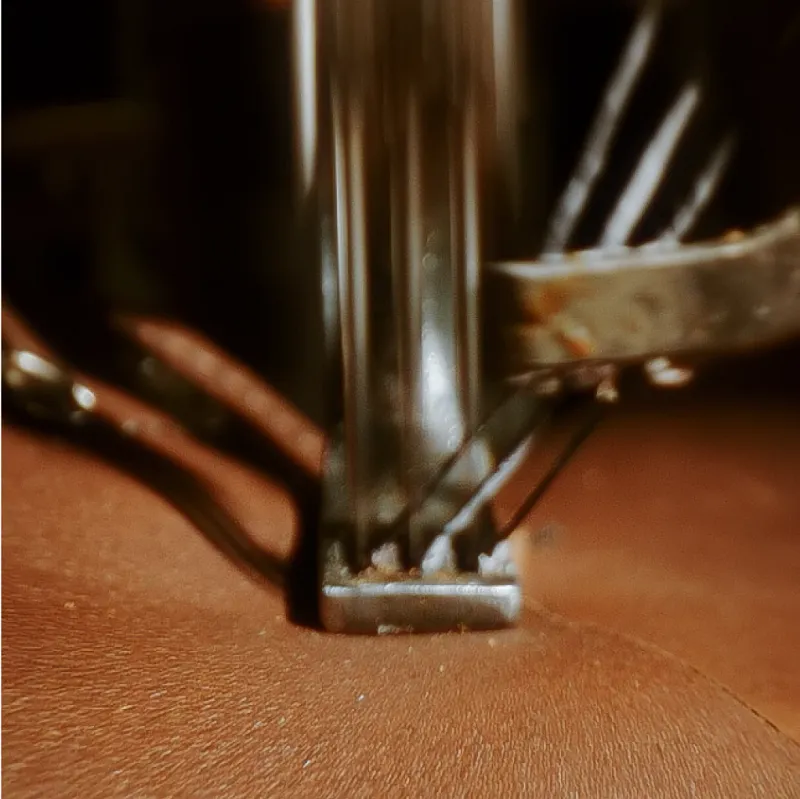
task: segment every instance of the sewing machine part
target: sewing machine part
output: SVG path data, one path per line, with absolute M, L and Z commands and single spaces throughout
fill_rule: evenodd
M 658 122 L 608 216 L 595 248 L 572 251 L 571 241 L 606 165 L 617 131 L 654 48 L 664 11 L 661 2 L 645 2 L 603 96 L 582 152 L 548 223 L 540 255 L 527 261 L 492 258 L 493 247 L 516 225 L 536 175 L 526 175 L 520 132 L 526 115 L 522 0 L 465 3 L 458 0 L 387 2 L 301 0 L 294 5 L 295 110 L 300 199 L 304 209 L 316 207 L 327 334 L 332 353 L 342 361 L 343 420 L 333 431 L 324 474 L 320 544 L 322 620 L 330 632 L 381 633 L 498 628 L 515 623 L 522 605 L 507 538 L 511 528 L 496 528 L 490 501 L 528 453 L 556 395 L 591 389 L 599 402 L 617 402 L 616 372 L 631 362 L 641 365 L 652 384 L 666 389 L 687 385 L 692 373 L 680 358 L 765 345 L 800 333 L 800 212 L 794 210 L 750 233 L 730 234 L 717 241 L 686 243 L 721 183 L 736 142 L 732 133 L 716 140 L 683 203 L 660 235 L 642 247 L 629 244 L 658 192 L 705 97 L 702 81 L 687 79 Z M 498 224 L 498 207 L 509 217 Z
M 295 8 L 295 47 L 301 193 L 317 192 L 324 229 L 330 232 L 338 290 L 328 317 L 329 340 L 339 342 L 344 390 L 344 422 L 332 434 L 324 477 L 321 541 L 322 617 L 329 630 L 353 632 L 490 628 L 513 623 L 522 605 L 506 543 L 500 540 L 487 504 L 501 464 L 486 436 L 471 436 L 483 418 L 488 391 L 482 380 L 481 292 L 483 209 L 478 179 L 488 166 L 487 153 L 513 150 L 513 143 L 496 146 L 497 132 L 514 126 L 486 125 L 486 109 L 498 119 L 514 114 L 514 61 L 496 46 L 513 42 L 516 3 L 481 4 L 446 3 L 434 14 L 426 2 L 374 3 L 346 0 L 333 4 L 299 3 Z M 524 422 L 537 414 L 542 402 L 533 395 L 525 397 Z M 490 86 L 481 78 L 488 66 L 497 78 Z M 314 104 L 302 92 L 313 92 Z
M 68 370 L 34 352 L 10 347 L 4 340 L 2 351 L 2 381 L 10 397 L 32 417 L 70 424 L 79 424 L 86 420 L 95 408 L 96 398 L 93 391 L 87 386 L 75 379 Z
M 691 375 L 677 364 L 681 358 L 708 357 L 779 343 L 800 333 L 800 210 L 792 209 L 778 220 L 750 233 L 729 235 L 716 242 L 685 245 L 664 241 L 638 248 L 611 251 L 600 249 L 547 257 L 535 262 L 489 264 L 487 282 L 505 323 L 499 332 L 499 349 L 511 380 L 538 373 L 541 377 L 566 374 L 588 364 L 644 363 L 647 377 L 655 386 L 670 387 L 685 386 Z
M 369 561 L 359 572 L 352 567 L 365 553 L 353 550 L 355 542 L 349 526 L 343 447 L 335 443 L 329 450 L 323 487 L 322 576 L 321 615 L 327 630 L 339 632 L 382 633 L 437 631 L 453 629 L 490 629 L 513 625 L 521 609 L 521 598 L 506 533 L 497 530 L 489 510 L 489 504 L 527 456 L 548 417 L 548 408 L 534 392 L 514 391 L 487 416 L 487 420 L 468 436 L 415 498 L 409 499 L 398 491 L 390 477 L 378 488 L 375 498 L 378 520 L 367 548 Z M 414 520 L 425 520 L 428 546 L 417 562 L 409 551 L 409 530 Z M 483 479 L 475 480 L 472 464 L 486 453 L 486 441 L 491 441 L 496 462 L 483 471 Z

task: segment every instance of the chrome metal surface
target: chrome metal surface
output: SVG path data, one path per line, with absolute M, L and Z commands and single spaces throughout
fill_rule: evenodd
M 429 489 L 448 460 L 453 458 L 482 420 L 486 388 L 482 363 L 481 313 L 485 180 L 492 174 L 511 191 L 519 175 L 515 124 L 518 71 L 520 0 L 467 4 L 449 0 L 396 2 L 339 0 L 317 6 L 312 27 L 318 31 L 315 77 L 308 77 L 312 62 L 301 20 L 313 12 L 310 0 L 296 6 L 295 65 L 297 91 L 317 90 L 315 111 L 308 110 L 307 97 L 298 102 L 297 136 L 303 176 L 317 166 L 315 177 L 321 217 L 330 217 L 336 238 L 337 314 L 328 313 L 329 324 L 338 321 L 344 391 L 343 425 L 334 432 L 324 481 L 323 562 L 329 566 L 333 549 L 340 552 L 352 580 L 388 558 L 393 570 L 385 585 L 401 580 L 397 601 L 402 604 L 414 592 L 425 595 L 426 576 L 410 594 L 410 575 L 433 564 L 454 564 L 458 574 L 481 582 L 480 557 L 491 557 L 497 543 L 487 504 L 495 464 L 489 441 L 479 434 L 449 469 L 432 495 Z M 478 621 L 482 594 L 452 581 L 452 603 L 439 579 L 435 594 L 456 611 L 433 614 L 440 629 Z M 332 591 L 326 576 L 322 597 L 361 608 L 361 627 L 378 611 L 362 590 Z M 489 590 L 514 596 L 513 579 L 504 572 L 502 587 Z M 537 397 L 527 397 L 528 406 L 539 405 Z
M 342 451 L 334 449 L 328 456 L 324 487 L 324 521 L 321 548 L 322 585 L 320 610 L 323 623 L 330 632 L 378 634 L 409 632 L 432 632 L 456 629 L 488 629 L 509 626 L 518 619 L 522 599 L 508 545 L 495 541 L 487 547 L 486 542 L 459 540 L 457 533 L 465 531 L 472 537 L 480 524 L 491 542 L 493 529 L 487 515 L 477 513 L 478 508 L 469 508 L 461 530 L 448 531 L 447 526 L 453 519 L 453 503 L 446 493 L 432 496 L 426 505 L 428 519 L 438 518 L 438 528 L 444 531 L 430 545 L 416 568 L 406 568 L 402 554 L 403 540 L 391 523 L 403 512 L 402 496 L 395 497 L 394 516 L 383 519 L 384 539 L 373 543 L 368 567 L 354 570 L 348 548 L 352 541 L 351 523 L 346 518 L 337 524 L 335 509 L 345 487 Z M 471 552 L 463 551 L 463 543 L 474 544 Z M 488 497 L 482 496 L 479 501 L 483 504 Z
M 325 574 L 322 591 L 322 617 L 325 628 L 332 632 L 379 634 L 434 632 L 453 629 L 486 630 L 511 626 L 518 620 L 521 604 L 520 590 L 515 580 L 508 579 L 495 581 L 473 578 L 461 582 L 443 579 L 439 582 L 409 579 L 403 582 L 380 578 L 372 583 L 341 576 L 332 568 Z

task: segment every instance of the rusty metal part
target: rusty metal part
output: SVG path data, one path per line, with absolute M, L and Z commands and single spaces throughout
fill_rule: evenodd
M 550 376 L 554 373 L 575 374 L 581 369 L 606 364 L 637 363 L 668 356 L 703 357 L 767 346 L 800 335 L 800 209 L 792 209 L 779 219 L 748 234 L 729 235 L 716 242 L 687 245 L 660 243 L 636 249 L 592 250 L 547 257 L 541 261 L 494 263 L 488 269 L 489 318 L 498 327 L 505 376 L 511 380 L 535 372 Z

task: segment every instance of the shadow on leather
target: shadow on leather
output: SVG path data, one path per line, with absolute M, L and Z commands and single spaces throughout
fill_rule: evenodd
M 218 550 L 252 578 L 279 588 L 286 587 L 288 567 L 284 560 L 260 547 L 233 517 L 214 497 L 211 489 L 190 471 L 140 441 L 121 438 L 119 434 L 104 425 L 87 424 L 67 434 L 59 425 L 43 421 L 35 421 L 20 413 L 8 403 L 4 401 L 3 414 L 4 422 L 31 432 L 52 436 L 78 448 L 132 477 L 158 494 L 180 513 Z
M 320 499 L 319 481 L 271 440 L 269 430 L 260 429 L 227 402 L 219 402 L 176 372 L 169 370 L 170 379 L 146 382 L 130 379 L 125 371 L 108 367 L 109 358 L 89 370 L 79 348 L 76 366 L 142 402 L 179 419 L 186 432 L 207 449 L 242 464 L 287 490 L 299 517 L 298 542 L 290 562 L 263 550 L 215 498 L 213 483 L 196 475 L 190 466 L 139 439 L 124 435 L 118 422 L 105 422 L 93 416 L 86 425 L 65 428 L 63 424 L 43 422 L 18 409 L 6 396 L 3 403 L 3 420 L 61 438 L 104 460 L 162 496 L 186 518 L 221 552 L 250 575 L 285 589 L 289 617 L 299 625 L 317 627 L 319 623 L 317 603 L 317 533 Z M 61 352 L 60 336 L 43 343 L 11 307 L 3 305 L 4 332 L 13 346 Z M 91 328 L 92 338 L 104 339 L 116 330 L 104 317 L 80 318 L 75 327 Z M 157 361 L 156 353 L 123 335 L 128 351 L 135 353 L 137 364 L 144 357 Z M 210 409 L 216 423 L 202 423 Z

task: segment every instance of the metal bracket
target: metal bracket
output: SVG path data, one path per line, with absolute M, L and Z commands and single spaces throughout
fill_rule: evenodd
M 779 219 L 748 234 L 737 233 L 712 242 L 683 245 L 661 242 L 649 246 L 615 251 L 589 250 L 527 262 L 490 264 L 487 291 L 498 311 L 494 318 L 503 320 L 496 330 L 505 373 L 510 379 L 525 380 L 532 373 L 564 378 L 597 365 L 639 363 L 666 357 L 680 358 L 706 357 L 767 346 L 800 335 L 800 209 L 791 209 Z

